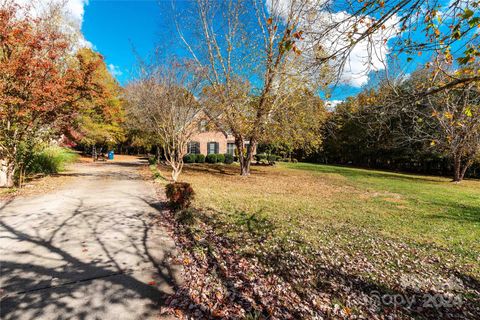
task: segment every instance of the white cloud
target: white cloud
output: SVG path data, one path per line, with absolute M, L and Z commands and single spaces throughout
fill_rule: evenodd
M 396 36 L 398 31 L 396 25 L 399 17 L 393 16 L 384 23 L 385 28 L 381 28 L 371 34 L 366 38 L 358 41 L 355 45 L 345 52 L 346 55 L 339 59 L 330 61 L 330 66 L 339 71 L 340 83 L 346 84 L 355 87 L 362 87 L 368 83 L 370 72 L 384 70 L 386 67 L 387 56 L 390 51 L 388 44 L 388 40 Z M 310 46 L 312 52 L 319 44 L 327 54 L 331 54 L 348 47 L 351 41 L 348 35 L 356 26 L 357 30 L 351 37 L 354 39 L 367 30 L 368 24 L 372 22 L 372 18 L 364 16 L 362 20 L 345 12 L 328 13 L 324 12 L 319 12 L 314 20 L 310 20 L 309 24 L 305 23 L 304 26 L 306 30 L 306 46 Z M 324 27 L 333 25 L 336 27 L 331 29 Z M 342 61 L 343 65 L 338 62 Z M 326 29 L 330 31 L 322 31 Z
M 89 0 L 14 0 L 14 2 L 20 4 L 23 8 L 27 9 L 29 13 L 32 17 L 36 17 L 44 15 L 53 7 L 58 7 L 60 12 L 60 24 L 62 29 L 69 34 L 75 36 L 77 45 L 75 47 L 90 47 L 94 46 L 90 42 L 86 40 L 81 32 L 85 10 L 85 6 L 88 5 Z
M 397 34 L 398 29 L 394 28 L 398 21 L 398 17 L 394 16 L 385 22 L 385 29 L 380 29 L 372 34 L 368 39 L 364 39 L 358 42 L 349 53 L 343 70 L 341 74 L 341 82 L 351 85 L 355 87 L 361 87 L 369 82 L 369 72 L 384 70 L 386 67 L 387 56 L 390 50 L 388 46 L 388 40 Z M 354 20 L 346 23 L 337 30 L 338 36 L 332 34 L 332 40 L 327 41 L 327 48 L 331 48 L 332 51 L 348 44 L 350 40 L 344 35 L 348 30 L 353 28 Z M 367 23 L 369 19 L 365 19 L 363 24 L 357 24 L 358 32 L 362 33 L 368 28 Z M 349 15 L 344 12 L 336 13 L 335 19 L 342 21 L 348 19 Z
M 108 64 L 108 69 L 111 74 L 115 77 L 117 76 L 121 76 L 123 73 L 118 66 L 117 66 L 113 64 Z
M 80 30 L 83 22 L 84 11 L 85 13 L 84 7 L 88 4 L 89 0 L 13 0 L 24 8 L 28 8 L 30 13 L 34 16 L 38 16 L 46 12 L 50 7 L 55 6 L 60 6 L 62 9 L 62 13 L 65 19 L 66 20 L 78 29 Z
M 299 28 L 304 31 L 305 40 L 299 44 L 299 48 L 303 51 L 303 55 L 312 61 L 320 44 L 325 53 L 333 53 L 349 45 L 351 39 L 348 38 L 347 33 L 352 31 L 355 25 L 357 29 L 356 34 L 360 34 L 368 29 L 368 23 L 373 22 L 371 17 L 363 17 L 361 24 L 360 18 L 343 11 L 331 13 L 327 9 L 329 5 L 329 0 L 267 0 L 267 8 L 269 12 L 284 19 L 288 16 L 292 6 L 297 10 L 301 10 Z M 370 72 L 386 69 L 386 62 L 389 51 L 388 40 L 394 37 L 398 34 L 397 24 L 399 20 L 397 16 L 393 16 L 384 23 L 385 27 L 376 31 L 367 38 L 359 41 L 345 56 L 343 68 L 340 73 L 340 82 L 355 87 L 360 87 L 368 83 Z M 337 62 L 331 61 L 330 66 L 337 69 L 343 67 Z
M 332 1 L 328 0 L 266 0 L 266 7 L 268 11 L 272 14 L 285 18 L 293 11 L 297 12 L 301 11 L 306 12 L 313 10 L 318 11 L 325 5 L 329 4 Z
M 345 101 L 341 100 L 327 100 L 329 101 L 325 101 L 325 105 L 328 111 L 334 111 L 336 106 L 341 103 Z

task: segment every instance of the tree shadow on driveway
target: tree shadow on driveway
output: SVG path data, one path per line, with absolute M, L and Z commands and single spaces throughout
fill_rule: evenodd
M 106 214 L 111 209 L 108 205 L 104 207 L 87 207 L 81 199 L 70 199 L 78 202 L 74 210 L 62 220 L 58 221 L 54 214 L 41 213 L 45 217 L 28 222 L 29 214 L 24 214 L 26 226 L 22 226 L 8 214 L 0 218 L 1 266 L 1 275 L 2 281 L 0 314 L 2 319 L 145 319 L 158 315 L 159 308 L 178 286 L 180 269 L 171 263 L 170 259 L 174 254 L 174 248 L 164 234 L 156 228 L 146 213 L 139 210 L 127 209 L 110 214 Z M 5 211 L 12 205 L 10 200 L 0 207 L 0 213 Z

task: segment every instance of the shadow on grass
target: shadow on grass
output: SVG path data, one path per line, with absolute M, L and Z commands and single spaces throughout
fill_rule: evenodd
M 350 167 L 337 165 L 329 165 L 304 163 L 293 164 L 289 164 L 285 167 L 293 169 L 309 171 L 332 174 L 338 174 L 350 179 L 373 178 L 386 179 L 393 180 L 415 182 L 431 182 L 440 183 L 439 177 L 410 174 L 396 172 L 380 171 L 372 169 Z
M 448 305 L 449 297 L 433 291 L 405 289 L 398 286 L 374 281 L 344 269 L 339 265 L 333 265 L 322 257 L 326 252 L 314 252 L 308 243 L 292 238 L 278 237 L 276 227 L 259 212 L 251 213 L 239 211 L 232 213 L 210 211 L 206 214 L 197 209 L 200 220 L 219 232 L 216 234 L 206 233 L 206 242 L 200 241 L 190 232 L 188 227 L 182 226 L 173 229 L 177 235 L 188 238 L 188 245 L 183 248 L 190 252 L 190 256 L 195 256 L 194 249 L 200 247 L 205 248 L 207 255 L 208 270 L 215 270 L 223 286 L 229 290 L 230 295 L 236 299 L 235 303 L 243 305 L 252 312 L 256 311 L 268 318 L 270 307 L 261 296 L 256 296 L 253 302 L 242 292 L 251 292 L 254 285 L 250 278 L 238 276 L 233 270 L 237 270 L 242 258 L 256 258 L 269 270 L 291 286 L 297 295 L 314 308 L 312 299 L 315 295 L 328 296 L 331 306 L 338 301 L 340 305 L 359 310 L 369 318 L 382 316 L 400 319 L 415 317 L 421 319 L 449 319 L 480 318 L 480 310 L 478 306 L 478 297 L 467 297 L 462 304 Z M 186 165 L 184 171 L 191 173 L 207 173 L 219 176 L 229 176 L 238 175 L 238 167 L 220 165 Z M 461 295 L 467 292 L 478 292 L 478 280 L 465 274 L 450 270 L 445 273 L 463 280 L 465 291 L 457 294 Z M 452 206 L 452 213 L 458 209 L 465 210 L 467 214 L 463 217 L 456 217 L 452 214 L 450 218 L 470 222 L 476 222 L 480 211 L 474 206 L 457 205 Z M 393 174 L 377 172 L 355 172 L 359 169 L 344 168 L 338 167 L 346 170 L 352 177 L 369 175 L 376 178 L 391 179 Z M 250 250 L 242 256 L 236 252 L 253 243 L 261 244 L 272 240 L 272 246 L 268 247 L 257 246 L 255 253 Z M 387 301 L 393 297 L 403 299 L 406 303 L 390 304 L 377 300 L 385 297 Z M 422 177 L 412 177 L 400 175 L 397 179 L 406 180 L 439 181 Z M 438 301 L 448 301 L 445 305 L 428 306 L 429 297 L 433 297 Z M 285 306 L 295 318 L 302 318 L 302 314 L 297 312 L 294 306 Z M 233 219 L 233 226 L 229 229 L 221 217 L 227 215 Z M 409 306 L 405 300 L 413 297 L 415 301 Z M 321 316 L 331 318 L 337 315 L 328 313 Z M 338 170 L 326 167 L 333 173 L 339 173 Z M 158 210 L 162 210 L 162 205 L 158 205 Z M 192 300 L 187 294 L 184 298 Z M 215 253 L 209 248 L 216 248 Z M 365 254 L 366 261 L 370 258 Z
M 450 203 L 432 201 L 432 205 L 433 204 L 440 206 L 445 210 L 445 213 L 439 214 L 427 215 L 426 218 L 428 219 L 443 220 L 449 220 L 467 224 L 476 223 L 480 223 L 480 206 L 471 205 L 467 205 L 459 203 L 454 204 Z
M 211 174 L 215 176 L 236 176 L 241 177 L 240 172 L 240 167 L 236 165 L 220 164 L 210 164 L 204 163 L 206 164 L 186 164 L 182 170 L 186 173 L 198 173 L 207 174 L 205 173 Z M 269 174 L 263 170 L 261 170 L 257 167 L 251 167 L 251 175 L 258 175 L 263 176 L 261 175 Z
M 224 175 L 230 176 L 239 175 L 239 167 L 235 166 L 222 165 L 218 164 L 186 164 L 183 169 L 185 173 L 201 173 L 205 174 L 206 173 L 214 175 L 221 175 L 226 176 Z

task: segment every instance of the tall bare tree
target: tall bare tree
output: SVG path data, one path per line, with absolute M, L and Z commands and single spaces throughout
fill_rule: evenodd
M 319 78 L 318 70 L 305 68 L 311 55 L 302 55 L 302 48 L 308 48 L 304 43 L 303 31 L 297 28 L 301 21 L 308 13 L 312 4 L 325 5 L 323 1 L 300 0 L 294 1 L 267 1 L 267 6 L 261 0 L 231 0 L 219 1 L 197 0 L 195 7 L 195 20 L 188 25 L 197 24 L 199 32 L 195 36 L 181 28 L 187 23 L 177 20 L 177 29 L 180 37 L 196 63 L 203 72 L 206 82 L 203 94 L 207 112 L 219 129 L 232 134 L 235 138 L 242 176 L 250 174 L 250 166 L 256 146 L 267 130 L 275 113 L 281 110 L 282 103 L 301 88 L 316 92 Z

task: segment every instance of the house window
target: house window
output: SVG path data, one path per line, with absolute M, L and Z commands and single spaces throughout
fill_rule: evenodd
M 214 154 L 219 153 L 219 143 L 217 142 L 209 142 L 207 145 L 207 154 Z
M 233 143 L 227 143 L 227 153 L 233 155 L 235 154 L 235 144 Z
M 206 131 L 207 121 L 205 120 L 201 120 L 199 124 L 199 130 L 200 132 L 204 132 Z
M 190 141 L 192 142 L 188 142 L 187 149 L 187 153 L 192 154 L 199 154 L 200 152 L 200 143 L 195 141 Z
M 245 142 L 244 145 L 245 150 L 249 150 L 248 149 L 250 145 L 250 143 L 249 142 Z

